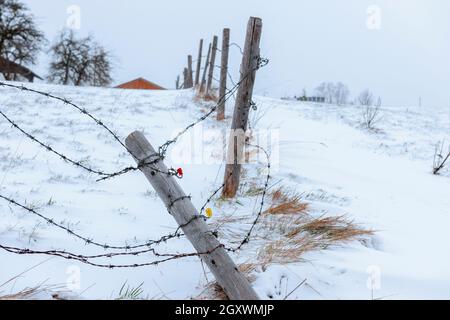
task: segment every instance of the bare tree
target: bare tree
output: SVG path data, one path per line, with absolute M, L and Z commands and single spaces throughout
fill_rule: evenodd
M 78 86 L 88 85 L 95 86 L 106 86 L 110 84 L 112 80 L 111 75 L 112 67 L 110 54 L 104 48 L 94 41 L 91 36 L 84 38 L 77 38 L 73 30 L 63 30 L 51 48 L 52 59 L 50 65 L 50 70 L 48 78 L 52 82 L 66 85 L 71 84 Z
M 41 47 L 46 41 L 43 33 L 37 27 L 34 20 L 34 16 L 30 12 L 26 5 L 17 0 L 0 0 L 0 57 L 1 59 L 19 64 L 34 64 Z M 6 71 L 2 73 L 6 80 L 14 80 L 16 73 L 11 73 Z
M 362 115 L 363 119 L 363 124 L 366 128 L 370 130 L 374 130 L 376 125 L 381 119 L 381 99 L 379 96 L 377 103 L 373 105 L 373 97 L 369 90 L 367 90 L 361 94 L 358 99 L 363 109 Z
M 341 82 L 339 82 L 334 85 L 334 92 L 333 90 L 334 99 L 335 103 L 339 105 L 343 105 L 347 104 L 349 96 L 350 96 L 350 91 L 347 86 Z
M 59 38 L 56 42 L 51 48 L 51 52 L 53 55 L 53 60 L 50 65 L 50 71 L 49 80 L 52 82 L 56 82 L 62 84 L 67 85 L 71 79 L 71 70 L 72 66 L 79 63 L 78 58 L 76 53 L 78 45 L 76 40 L 74 38 L 74 33 L 72 32 L 64 31 L 60 33 Z
M 374 101 L 374 97 L 370 90 L 368 88 L 360 93 L 357 99 L 358 102 L 360 106 L 369 106 L 373 105 Z
M 335 87 L 333 83 L 331 82 L 322 82 L 315 90 L 316 94 L 324 98 L 326 103 L 334 103 L 334 97 Z
M 330 82 L 329 82 L 327 83 L 326 84 L 326 95 L 329 102 L 330 103 L 335 103 L 335 99 L 334 101 L 335 95 L 335 91 L 336 89 L 334 83 Z
M 444 153 L 444 140 L 442 143 L 438 143 L 436 146 L 435 151 L 433 165 L 433 174 L 436 175 L 440 173 L 440 172 L 445 166 L 447 162 L 450 158 L 450 145 L 449 147 L 446 156 Z
M 325 100 L 328 104 L 328 100 L 326 96 L 326 84 L 327 83 L 323 82 L 315 89 L 316 94 L 326 99 Z
M 109 85 L 112 81 L 111 73 L 112 71 L 112 67 L 110 59 L 110 55 L 103 47 L 97 46 L 93 49 L 93 53 L 91 59 L 91 63 L 89 64 L 88 75 L 90 75 L 91 81 L 91 85 L 96 86 L 105 86 Z

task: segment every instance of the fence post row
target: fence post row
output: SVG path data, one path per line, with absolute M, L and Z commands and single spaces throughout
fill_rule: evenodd
M 199 84 L 200 78 L 201 65 L 203 50 L 203 39 L 201 39 L 199 45 L 199 50 L 197 62 L 197 66 L 195 80 L 195 84 L 196 88 Z
M 206 94 L 207 96 L 210 92 L 212 88 L 212 83 L 214 74 L 215 66 L 216 52 L 217 54 L 218 37 L 214 35 L 213 40 L 211 55 L 209 70 L 207 86 L 206 90 Z
M 229 53 L 230 33 L 230 29 L 226 28 L 223 31 L 222 47 L 221 64 L 220 83 L 219 96 L 220 102 L 217 111 L 217 120 L 221 121 L 225 119 L 225 106 L 226 102 L 224 98 L 226 93 L 227 87 L 228 65 Z
M 146 177 L 168 209 L 171 214 L 182 229 L 187 238 L 192 244 L 199 254 L 201 258 L 209 268 L 224 291 L 231 300 L 259 300 L 257 295 L 246 278 L 240 273 L 237 267 L 217 239 L 209 229 L 203 218 L 196 218 L 199 214 L 174 177 L 166 174 L 168 170 L 162 159 L 149 166 L 144 166 L 140 169 Z M 141 132 L 137 131 L 128 136 L 126 140 L 126 146 L 139 165 L 143 161 L 150 161 L 157 160 L 158 155 L 150 143 Z
M 206 60 L 205 66 L 203 72 L 200 89 L 200 93 L 203 93 L 205 89 L 206 83 L 206 77 L 209 63 L 211 51 L 211 44 L 209 44 L 209 47 Z
M 248 124 L 248 118 L 252 102 L 252 97 L 255 80 L 256 72 L 258 65 L 258 59 L 260 52 L 260 43 L 262 28 L 262 20 L 259 18 L 251 17 L 248 22 L 244 53 L 241 66 L 240 86 L 238 90 L 232 123 L 232 132 L 229 138 L 224 182 L 225 186 L 223 192 L 223 197 L 235 197 L 239 186 L 241 169 L 245 142 L 245 137 Z

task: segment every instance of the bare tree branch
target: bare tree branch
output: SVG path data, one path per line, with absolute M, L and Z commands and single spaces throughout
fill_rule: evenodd
M 0 0 L 0 57 L 6 61 L 10 61 L 19 64 L 34 64 L 41 47 L 46 41 L 43 33 L 36 26 L 33 15 L 29 13 L 27 6 L 17 0 Z M 6 69 L 1 72 L 6 80 L 16 80 L 16 74 Z
M 48 79 L 52 82 L 66 85 L 71 84 L 78 86 L 88 85 L 95 86 L 108 86 L 112 81 L 111 74 L 112 68 L 110 54 L 104 48 L 94 41 L 91 36 L 84 38 L 77 39 L 73 30 L 63 30 L 51 48 L 52 60 L 50 64 Z
M 439 143 L 436 145 L 433 164 L 433 173 L 434 175 L 438 175 L 445 166 L 447 162 L 450 158 L 450 145 L 446 155 L 444 155 L 444 141 L 441 142 L 443 143 Z
M 362 92 L 358 97 L 358 101 L 360 106 L 364 108 L 362 114 L 363 124 L 366 128 L 370 130 L 374 130 L 376 125 L 381 119 L 381 98 L 379 97 L 376 104 L 373 103 L 373 94 L 367 89 Z

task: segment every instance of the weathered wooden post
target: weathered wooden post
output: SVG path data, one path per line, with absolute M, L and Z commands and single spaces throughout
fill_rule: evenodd
M 195 84 L 196 88 L 199 84 L 200 78 L 201 65 L 203 50 L 203 39 L 201 39 L 200 42 L 199 46 L 199 50 L 197 62 L 197 66 L 195 80 Z
M 182 226 L 182 230 L 199 254 L 201 258 L 209 268 L 224 291 L 231 300 L 259 300 L 257 295 L 246 278 L 240 273 L 237 267 L 217 239 L 209 229 L 207 225 L 201 217 L 199 219 L 199 213 L 173 176 L 167 175 L 168 169 L 165 165 L 162 160 L 154 161 L 158 159 L 157 153 L 149 142 L 141 132 L 137 131 L 128 136 L 126 140 L 126 146 L 139 165 L 143 161 L 156 162 L 150 166 L 142 166 L 141 170 L 166 206 L 171 214 L 179 225 Z
M 204 91 L 206 86 L 206 77 L 209 63 L 211 51 L 211 45 L 210 43 L 209 47 L 206 60 L 205 66 L 203 72 L 200 88 L 200 91 L 201 95 Z
M 223 31 L 222 47 L 221 52 L 221 66 L 220 85 L 219 96 L 220 102 L 217 111 L 217 120 L 221 121 L 225 119 L 225 105 L 226 103 L 225 98 L 227 87 L 228 65 L 229 53 L 230 33 L 230 29 L 226 28 Z
M 192 88 L 193 86 L 193 79 L 192 62 L 192 56 L 190 55 L 188 55 L 188 69 L 187 82 L 188 87 L 186 88 Z
M 214 74 L 215 66 L 216 52 L 217 54 L 218 37 L 216 36 L 213 37 L 213 42 L 212 47 L 211 56 L 209 68 L 208 80 L 207 84 L 206 93 L 207 96 L 209 94 L 211 89 L 212 89 L 212 83 Z
M 223 197 L 234 197 L 239 187 L 241 168 L 243 157 L 249 113 L 251 107 L 253 90 L 260 51 L 259 47 L 262 29 L 262 20 L 259 18 L 251 17 L 248 23 L 246 38 L 243 57 L 240 72 L 240 86 L 238 90 L 235 106 L 228 148 L 224 181 L 225 185 L 223 192 Z
M 186 68 L 184 68 L 183 73 L 183 89 L 186 89 L 188 86 L 188 69 Z
M 176 90 L 179 90 L 180 88 L 180 77 L 178 74 L 176 81 Z

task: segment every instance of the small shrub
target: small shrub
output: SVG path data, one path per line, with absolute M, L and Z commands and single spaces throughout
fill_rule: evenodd
M 448 150 L 446 155 L 445 156 L 444 149 L 444 140 L 442 143 L 438 143 L 436 146 L 435 151 L 433 163 L 433 173 L 434 175 L 438 175 L 446 165 L 450 157 L 450 145 Z
M 373 105 L 370 100 L 366 100 L 366 104 L 361 106 L 364 108 L 363 111 L 362 115 L 363 119 L 363 125 L 369 130 L 374 130 L 376 126 L 376 125 L 381 119 L 381 100 L 379 97 L 377 104 Z

